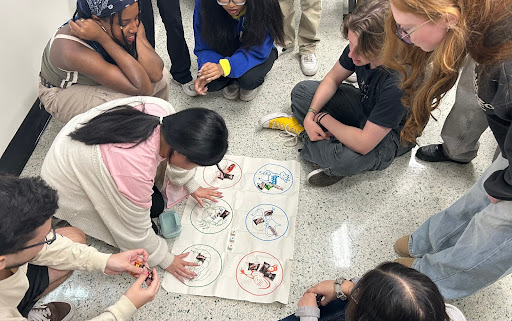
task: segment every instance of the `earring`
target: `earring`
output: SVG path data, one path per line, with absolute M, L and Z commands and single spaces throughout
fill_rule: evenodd
M 123 26 L 120 26 L 120 29 L 123 30 Z

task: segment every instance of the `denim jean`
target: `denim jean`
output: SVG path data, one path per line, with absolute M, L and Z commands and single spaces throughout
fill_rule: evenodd
M 349 301 L 343 301 L 339 299 L 335 299 L 337 300 L 332 301 L 324 307 L 325 306 L 320 306 L 320 316 L 319 321 L 329 321 L 333 320 L 340 321 L 345 321 L 345 308 Z M 299 321 L 301 319 L 293 314 L 281 320 L 282 321 Z
M 502 201 L 494 204 L 489 201 L 483 185 L 489 175 L 508 166 L 508 161 L 500 155 L 482 175 L 469 191 L 448 208 L 431 217 L 412 234 L 409 243 L 409 251 L 413 257 L 417 258 L 413 263 L 412 267 L 430 277 L 438 287 L 443 296 L 447 299 L 455 299 L 467 296 L 493 283 L 504 276 L 512 273 L 512 201 Z
M 304 130 L 301 134 L 304 144 L 300 155 L 306 160 L 326 169 L 325 174 L 332 176 L 351 176 L 367 170 L 383 170 L 389 166 L 397 155 L 400 144 L 398 135 L 395 131 L 391 130 L 373 150 L 363 155 L 352 150 L 333 137 L 327 140 L 311 141 Z M 348 84 L 341 84 L 332 98 L 321 110 L 327 111 L 337 120 L 344 124 L 362 129 L 366 123 L 367 117 L 363 112 L 360 103 L 360 93 L 358 89 Z M 291 94 L 291 108 L 294 115 L 302 124 L 310 106 L 314 95 L 320 83 L 319 81 L 302 81 L 295 86 Z
M 475 92 L 474 83 L 474 70 L 475 64 L 474 60 L 468 57 L 462 70 L 456 92 L 456 96 L 454 104 L 444 123 L 441 134 L 443 141 L 443 150 L 447 157 L 457 161 L 468 162 L 476 157 L 479 146 L 479 138 L 488 126 L 487 120 L 485 114 L 478 104 Z

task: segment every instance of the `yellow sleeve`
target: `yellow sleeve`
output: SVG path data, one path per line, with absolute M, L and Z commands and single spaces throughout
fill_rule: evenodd
M 230 74 L 231 68 L 230 64 L 228 59 L 220 59 L 219 62 L 224 72 L 224 77 L 226 77 Z

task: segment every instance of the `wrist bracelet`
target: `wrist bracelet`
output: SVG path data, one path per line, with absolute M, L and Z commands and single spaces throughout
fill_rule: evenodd
M 317 111 L 313 110 L 315 109 L 310 108 L 309 107 L 308 112 L 312 112 L 315 116 L 317 113 Z
M 318 124 L 320 125 L 321 120 L 327 115 L 330 113 L 327 112 L 325 112 L 323 113 L 318 116 L 317 123 Z

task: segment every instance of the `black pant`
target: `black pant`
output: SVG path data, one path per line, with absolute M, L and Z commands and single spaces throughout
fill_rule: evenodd
M 222 76 L 215 80 L 211 82 L 207 85 L 209 92 L 217 91 L 227 86 L 231 83 L 236 80 L 240 88 L 247 90 L 252 90 L 260 86 L 264 81 L 266 74 L 270 71 L 273 66 L 274 62 L 277 58 L 277 49 L 272 49 L 268 58 L 265 62 L 252 68 L 240 77 L 238 78 L 231 78 Z
M 192 80 L 190 69 L 191 64 L 189 50 L 184 35 L 179 0 L 157 0 L 157 5 L 164 25 L 166 30 L 167 38 L 167 48 L 171 63 L 170 72 L 174 80 L 182 84 L 186 83 Z M 146 31 L 146 36 L 151 45 L 155 48 L 155 34 L 153 10 L 151 0 L 140 0 L 139 5 L 141 9 L 141 14 L 140 19 L 143 24 Z

